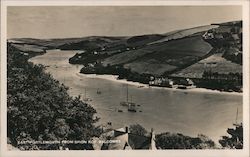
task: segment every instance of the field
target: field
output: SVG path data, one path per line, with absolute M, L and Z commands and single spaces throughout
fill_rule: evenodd
M 121 53 L 116 54 L 104 59 L 103 64 L 106 65 L 113 65 L 124 64 L 124 67 L 140 73 L 147 73 L 160 75 L 164 73 L 164 72 L 168 72 L 180 67 L 187 65 L 198 60 L 203 56 L 207 54 L 212 48 L 209 44 L 202 39 L 199 35 L 196 36 L 188 37 L 176 40 L 149 45 L 146 46 L 140 49 L 125 51 Z
M 173 31 L 165 34 L 166 36 L 166 37 L 162 39 L 152 43 L 151 44 L 159 43 L 172 40 L 175 39 L 183 38 L 194 34 L 199 32 L 203 32 L 213 28 L 215 28 L 218 26 L 207 25 L 205 26 L 201 26 L 193 28 L 181 30 Z
M 43 53 L 46 48 L 47 50 L 47 47 L 35 45 L 23 44 L 12 44 L 12 46 L 13 46 L 19 50 L 23 52 L 28 52 L 39 53 Z
M 135 62 L 129 63 L 124 65 L 125 68 L 130 69 L 134 72 L 136 72 L 140 74 L 144 73 L 149 74 L 157 75 L 161 75 L 166 71 L 171 71 L 177 68 L 175 67 L 177 66 L 173 66 L 168 64 L 163 63 L 165 64 L 158 63 L 158 61 L 153 59 L 149 59 L 149 60 L 143 62 L 137 61 L 139 62 Z
M 206 71 L 210 70 L 213 72 L 217 72 L 221 74 L 236 73 L 242 73 L 242 66 L 238 64 L 234 63 L 223 58 L 221 53 L 219 53 L 213 55 L 194 64 L 186 68 L 171 75 L 171 76 L 178 77 L 197 78 L 201 78 L 204 71 Z

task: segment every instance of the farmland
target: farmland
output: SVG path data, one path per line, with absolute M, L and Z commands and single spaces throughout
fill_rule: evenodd
M 157 74 L 161 75 L 167 71 L 171 71 L 177 68 L 177 67 L 181 67 L 198 60 L 203 56 L 207 54 L 212 48 L 207 42 L 203 41 L 200 36 L 192 36 L 194 37 L 189 37 L 166 42 L 149 45 L 137 50 L 125 51 L 126 52 L 116 54 L 109 57 L 103 60 L 103 65 L 110 65 L 125 64 L 125 67 L 131 68 L 131 70 L 140 72 L 141 73 L 147 73 L 150 71 L 157 71 Z M 140 67 L 137 65 L 145 65 L 148 67 L 145 69 Z M 145 62 L 145 64 L 141 63 Z
M 211 70 L 212 72 L 223 73 L 221 74 L 238 73 L 242 73 L 242 66 L 240 65 L 227 60 L 221 56 L 224 54 L 220 53 L 217 53 L 219 54 L 214 54 L 209 57 L 202 60 L 186 68 L 171 75 L 171 76 L 178 77 L 197 78 L 202 78 L 203 72 L 207 70 Z

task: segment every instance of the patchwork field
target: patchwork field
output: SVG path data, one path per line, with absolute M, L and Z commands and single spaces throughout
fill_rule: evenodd
M 212 48 L 210 44 L 204 41 L 199 35 L 180 39 L 166 42 L 159 43 L 151 45 L 148 45 L 140 49 L 133 50 L 127 51 L 113 55 L 104 59 L 102 63 L 106 66 L 107 65 L 119 65 L 124 64 L 124 67 L 140 73 L 148 73 L 160 75 L 166 72 L 171 71 L 175 69 L 199 60 L 203 56 L 210 52 Z
M 180 77 L 197 78 L 201 78 L 204 71 L 210 70 L 213 72 L 217 72 L 221 74 L 236 73 L 242 73 L 242 66 L 238 64 L 234 63 L 223 58 L 221 53 L 219 53 L 211 56 L 192 65 L 186 68 L 171 75 L 171 76 Z

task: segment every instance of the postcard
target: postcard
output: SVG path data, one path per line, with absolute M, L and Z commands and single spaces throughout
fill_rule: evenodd
M 32 1 L 1 1 L 1 156 L 126 156 L 196 156 L 249 157 L 249 1 L 68 1 Z

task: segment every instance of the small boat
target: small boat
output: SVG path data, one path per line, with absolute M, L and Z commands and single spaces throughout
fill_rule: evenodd
M 120 102 L 120 105 L 123 106 L 128 106 L 129 102 L 128 97 L 128 84 L 126 87 L 126 101 L 124 101 Z
M 128 106 L 128 102 L 122 101 L 124 102 L 120 102 L 120 105 L 123 106 Z
M 87 102 L 88 101 L 92 101 L 92 99 L 87 97 L 87 92 L 85 88 L 85 92 L 84 96 L 83 101 Z
M 128 111 L 131 112 L 136 112 L 136 104 L 132 102 L 132 95 L 131 97 L 131 101 L 128 100 L 128 84 L 127 86 L 126 97 L 126 101 L 120 102 L 120 105 L 123 106 L 127 106 L 128 107 Z
M 176 88 L 181 89 L 187 89 L 187 87 L 188 86 L 180 85 Z
M 129 112 L 136 112 L 136 108 L 135 104 L 129 104 L 128 109 Z
M 118 112 L 123 112 L 123 110 L 118 109 Z
M 97 94 L 101 94 L 102 93 L 99 89 L 98 87 L 97 92 Z

